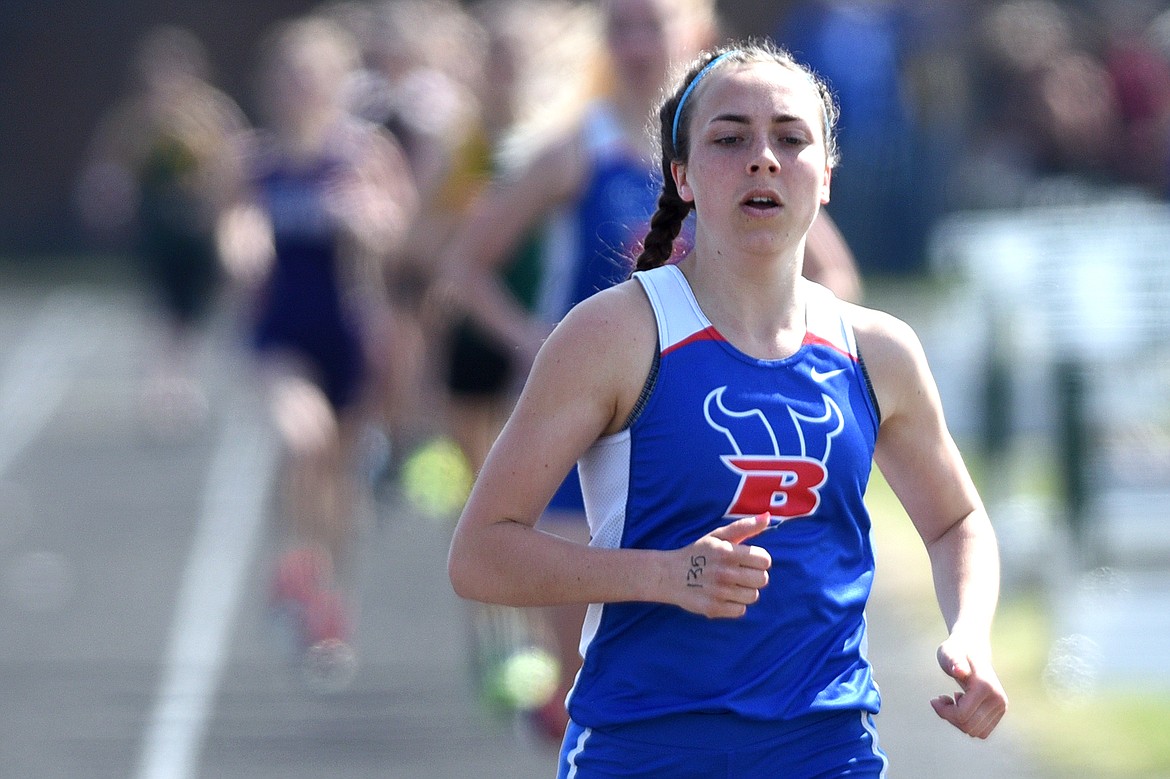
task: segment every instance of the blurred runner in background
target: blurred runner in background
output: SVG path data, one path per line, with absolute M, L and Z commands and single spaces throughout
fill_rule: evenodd
M 135 50 L 129 91 L 101 122 L 94 135 L 76 188 L 81 219 L 97 238 L 131 243 L 143 278 L 162 321 L 163 338 L 159 341 L 144 385 L 142 409 L 153 432 L 167 437 L 187 433 L 206 415 L 208 403 L 196 365 L 200 329 L 215 300 L 222 274 L 215 240 L 218 227 L 239 190 L 243 176 L 240 145 L 247 121 L 235 102 L 209 82 L 210 66 L 203 43 L 190 31 L 174 26 L 157 26 L 146 33 Z
M 237 267 L 239 277 L 253 287 L 252 335 L 286 456 L 280 512 L 288 531 L 276 569 L 273 593 L 278 609 L 288 614 L 300 649 L 319 654 L 321 676 L 348 673 L 347 646 L 353 618 L 341 587 L 362 481 L 358 475 L 364 429 L 380 420 L 377 387 L 389 349 L 383 340 L 390 317 L 384 275 L 417 209 L 417 195 L 407 162 L 393 136 L 349 112 L 347 85 L 360 63 L 357 44 L 339 25 L 323 18 L 307 17 L 279 23 L 262 47 L 259 83 L 265 122 L 251 152 L 251 217 L 239 221 L 265 237 L 271 249 L 268 255 L 252 253 L 252 264 Z M 249 245 L 264 245 L 254 237 Z

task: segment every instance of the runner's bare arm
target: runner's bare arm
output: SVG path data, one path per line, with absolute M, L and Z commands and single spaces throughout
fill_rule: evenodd
M 986 738 L 1006 712 L 1007 698 L 992 666 L 990 635 L 999 589 L 999 561 L 996 537 L 985 509 L 955 443 L 946 426 L 939 394 L 918 338 L 908 326 L 890 316 L 874 312 L 863 317 L 858 332 L 859 345 L 875 387 L 883 417 L 874 458 L 923 539 L 930 558 L 936 594 L 949 634 L 937 653 L 942 670 L 955 679 L 963 691 L 953 696 L 940 696 L 932 702 L 938 714 L 969 735 Z
M 576 544 L 535 529 L 536 520 L 575 460 L 599 437 L 617 432 L 630 412 L 649 371 L 656 342 L 654 319 L 638 283 L 629 282 L 596 295 L 574 309 L 554 331 L 541 351 L 515 411 L 489 455 L 456 528 L 449 557 L 449 572 L 455 589 L 462 597 L 515 606 L 528 606 L 639 600 L 672 603 L 712 617 L 740 617 L 766 583 L 770 561 L 764 550 L 741 543 L 767 527 L 767 518 L 740 520 L 679 550 L 662 551 L 596 548 Z M 696 554 L 702 557 L 704 588 L 687 587 Z

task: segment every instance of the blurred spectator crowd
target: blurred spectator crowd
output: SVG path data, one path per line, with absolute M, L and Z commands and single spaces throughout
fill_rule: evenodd
M 1082 202 L 1099 196 L 1102 188 L 1135 188 L 1160 199 L 1167 193 L 1170 140 L 1170 4 L 1148 0 L 1056 0 L 863 2 L 826 0 L 799 3 L 778 21 L 774 35 L 829 78 L 843 108 L 840 128 L 843 163 L 835 175 L 831 211 L 855 252 L 863 272 L 918 271 L 924 267 L 926 241 L 937 219 L 952 211 Z
M 922 272 L 927 235 L 940 216 L 958 210 L 1086 201 L 1105 188 L 1129 187 L 1161 199 L 1170 187 L 1170 5 L 1160 0 L 800 0 L 779 5 L 770 29 L 735 30 L 736 34 L 772 36 L 831 80 L 842 107 L 840 131 L 843 162 L 836 174 L 831 212 L 854 251 L 863 274 Z M 590 2 L 512 0 L 461 4 L 451 0 L 344 0 L 321 5 L 316 11 L 346 28 L 360 49 L 360 62 L 349 81 L 352 110 L 391 129 L 407 154 L 424 200 L 455 196 L 447 175 L 479 127 L 501 120 L 525 133 L 508 135 L 513 153 L 534 142 L 532 133 L 565 122 L 590 93 L 604 88 L 597 9 Z M 502 60 L 495 28 L 512 39 L 511 52 Z M 512 95 L 498 92 L 514 76 L 521 85 Z M 252 95 L 235 95 L 242 106 L 254 103 Z M 511 77 L 497 69 L 518 69 Z

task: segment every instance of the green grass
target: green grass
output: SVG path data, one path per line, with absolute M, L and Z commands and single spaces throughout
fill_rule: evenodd
M 1051 632 L 1044 599 L 1034 596 L 1007 597 L 999 610 L 994 637 L 997 669 L 1012 699 L 1011 717 L 1029 745 L 1062 776 L 1080 776 L 1104 779 L 1131 779 L 1170 776 L 1170 701 L 1164 696 L 1103 688 L 1089 695 L 1069 699 L 1051 695 L 1042 682 Z
M 1044 687 L 1043 674 L 1053 636 L 1049 608 L 1042 592 L 1003 592 L 993 633 L 996 669 L 1011 699 L 1007 726 L 1020 737 L 1023 747 L 1032 750 L 1051 776 L 1102 779 L 1163 779 L 1170 776 L 1170 700 L 1165 696 L 1104 688 L 1074 700 L 1056 698 Z M 875 587 L 894 592 L 906 604 L 914 604 L 909 614 L 922 625 L 938 621 L 927 557 L 915 530 L 888 486 L 875 469 L 866 501 L 873 516 L 878 569 Z

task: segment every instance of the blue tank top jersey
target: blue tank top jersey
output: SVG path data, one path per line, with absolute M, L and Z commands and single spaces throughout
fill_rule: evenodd
M 805 280 L 807 334 L 799 352 L 782 360 L 750 358 L 723 339 L 702 313 L 682 272 L 674 265 L 635 274 L 650 300 L 657 321 L 660 355 L 656 376 L 642 410 L 626 430 L 597 442 L 578 463 L 593 545 L 611 548 L 678 549 L 734 519 L 769 512 L 776 524 L 749 542 L 767 549 L 773 559 L 769 583 L 743 618 L 711 620 L 668 604 L 618 603 L 590 606 L 582 637 L 583 666 L 568 700 L 572 720 L 587 727 L 603 727 L 668 715 L 729 712 L 753 720 L 785 720 L 816 712 L 853 709 L 877 713 L 880 700 L 866 656 L 865 608 L 874 572 L 869 516 L 863 502 L 878 429 L 878 412 L 849 325 L 836 298 L 826 289 Z M 690 572 L 692 585 L 702 585 L 701 559 Z
M 273 225 L 275 260 L 261 297 L 254 337 L 259 350 L 289 350 L 308 363 L 333 404 L 339 408 L 354 401 L 365 370 L 360 333 L 355 317 L 346 309 L 340 284 L 338 224 L 329 211 L 328 197 L 339 176 L 352 161 L 355 128 L 342 129 L 330 151 L 309 162 L 293 162 L 272 148 L 261 154 L 253 178 L 259 201 Z

